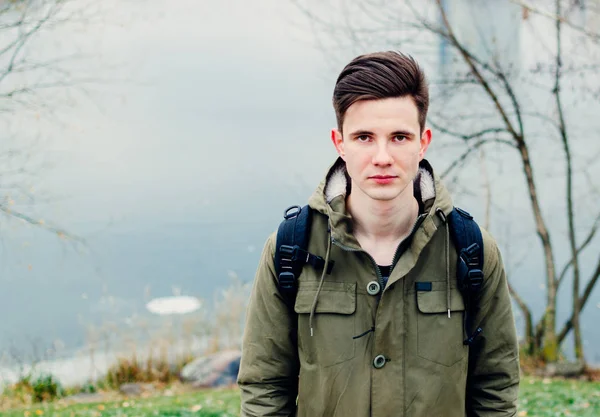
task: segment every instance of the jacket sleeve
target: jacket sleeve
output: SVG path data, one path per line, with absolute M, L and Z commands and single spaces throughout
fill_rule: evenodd
M 299 366 L 297 346 L 295 341 L 297 336 L 295 314 L 289 310 L 278 290 L 273 258 L 275 243 L 275 235 L 271 235 L 265 245 L 255 278 L 248 307 L 242 345 L 242 355 L 238 377 L 238 382 L 241 392 L 241 417 L 268 416 L 295 416 Z
M 470 349 L 469 360 L 469 370 L 466 403 L 467 417 L 504 417 L 515 416 L 517 411 L 517 401 L 520 377 L 519 350 L 508 285 L 500 253 L 495 242 L 483 229 L 484 239 L 484 282 L 477 305 L 472 323 L 477 324 L 483 329 Z

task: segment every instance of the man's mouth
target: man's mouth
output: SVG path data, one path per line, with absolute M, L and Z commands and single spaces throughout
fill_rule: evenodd
M 387 184 L 393 182 L 395 178 L 398 178 L 396 176 L 386 175 L 375 175 L 368 178 L 379 184 Z

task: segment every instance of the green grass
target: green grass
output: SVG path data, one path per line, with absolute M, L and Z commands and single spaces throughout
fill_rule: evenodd
M 239 415 L 239 392 L 235 390 L 208 390 L 167 397 L 157 397 L 142 399 L 132 399 L 101 403 L 72 405 L 46 404 L 0 412 L 0 416 L 13 417 L 34 417 L 38 416 L 73 417 L 106 417 L 110 416 L 129 417 L 144 417 L 148 416 L 169 417 L 222 417 Z M 545 382 L 539 379 L 524 378 L 521 385 L 519 416 L 557 417 L 561 416 L 600 417 L 600 383 L 554 380 Z
M 561 416 L 600 417 L 600 383 L 585 382 L 565 380 L 545 380 L 526 378 L 522 381 L 520 390 L 519 411 L 521 416 L 557 417 Z
M 33 417 L 42 416 L 65 417 L 143 417 L 148 416 L 171 417 L 223 417 L 239 415 L 239 392 L 235 390 L 211 390 L 166 397 L 155 397 L 143 399 L 134 398 L 112 402 L 73 405 L 61 406 L 57 404 L 38 404 L 30 407 L 0 412 L 0 416 L 13 417 Z

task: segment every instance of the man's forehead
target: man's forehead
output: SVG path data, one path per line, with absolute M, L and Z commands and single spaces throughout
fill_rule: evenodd
M 344 131 L 350 134 L 355 133 L 391 134 L 396 132 L 412 134 L 418 134 L 420 127 L 418 117 L 409 117 L 396 115 L 392 116 L 380 116 L 374 115 L 366 117 L 349 117 L 344 120 L 343 127 Z
M 407 128 L 414 124 L 419 125 L 419 112 L 411 97 L 403 97 L 399 98 L 391 98 L 379 100 L 364 100 L 353 103 L 347 110 L 344 119 L 344 125 L 349 124 L 368 124 L 386 126 L 397 124 L 402 125 Z

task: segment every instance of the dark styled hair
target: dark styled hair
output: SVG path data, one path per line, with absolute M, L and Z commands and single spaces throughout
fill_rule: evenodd
M 333 94 L 333 103 L 339 131 L 341 131 L 346 111 L 354 103 L 361 100 L 373 100 L 408 96 L 412 97 L 419 112 L 419 122 L 422 133 L 424 128 L 429 104 L 429 91 L 424 73 L 416 61 L 411 56 L 395 51 L 373 53 L 359 56 L 352 60 L 342 71 L 337 79 Z

